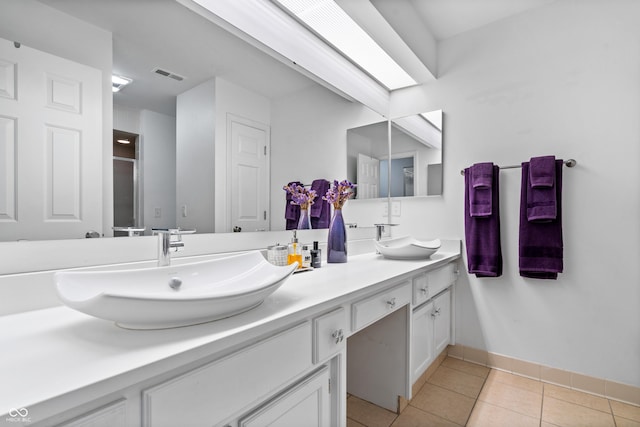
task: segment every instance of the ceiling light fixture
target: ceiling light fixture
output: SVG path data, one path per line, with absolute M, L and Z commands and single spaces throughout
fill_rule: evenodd
M 118 139 L 117 142 L 121 144 L 130 144 L 130 141 L 127 139 Z
M 131 83 L 133 80 L 129 78 L 121 76 L 113 75 L 112 76 L 112 90 L 114 93 L 118 92 L 124 87 Z
M 397 63 L 333 0 L 275 0 L 327 42 L 390 90 L 416 85 L 416 81 Z

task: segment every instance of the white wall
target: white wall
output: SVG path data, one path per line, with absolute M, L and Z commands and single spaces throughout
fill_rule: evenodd
M 289 182 L 297 180 L 309 185 L 314 179 L 323 178 L 333 181 L 347 178 L 346 160 L 347 156 L 346 139 L 346 129 L 382 121 L 383 117 L 358 103 L 352 103 L 319 86 L 314 85 L 303 91 L 275 100 L 272 105 L 271 172 L 271 230 L 283 230 L 285 226 L 284 213 L 286 202 L 282 187 Z M 366 222 L 370 225 L 379 220 L 377 215 L 382 213 L 382 208 L 372 211 L 371 206 L 380 201 L 348 201 L 344 210 L 345 222 Z
M 140 117 L 140 171 L 143 202 L 141 215 L 148 234 L 150 229 L 156 227 L 163 228 L 176 226 L 176 121 L 174 117 L 148 110 L 141 110 Z M 156 209 L 160 209 L 160 217 L 156 213 Z
M 176 158 L 176 210 L 180 212 L 177 219 L 177 225 L 186 228 L 193 228 L 202 233 L 209 233 L 214 231 L 214 203 L 215 194 L 214 189 L 215 177 L 214 173 L 215 149 L 215 117 L 216 113 L 215 100 L 216 93 L 215 80 L 211 79 L 181 94 L 177 98 L 176 133 L 176 143 L 177 147 Z M 183 218 L 182 211 L 184 205 L 187 210 L 187 216 Z
M 141 134 L 140 127 L 140 116 L 141 110 L 120 105 L 114 104 L 113 109 L 113 129 L 137 134 Z
M 444 197 L 403 201 L 401 225 L 394 233 L 410 230 L 421 236 L 464 236 L 463 215 L 463 179 L 459 170 L 476 162 L 491 161 L 499 165 L 519 164 L 532 156 L 553 154 L 560 158 L 576 158 L 578 167 L 564 170 L 563 215 L 565 270 L 555 282 L 520 278 L 518 271 L 518 221 L 520 174 L 518 169 L 503 170 L 500 175 L 502 235 L 505 274 L 499 279 L 479 279 L 463 274 L 459 283 L 456 328 L 457 343 L 537 363 L 640 387 L 640 251 L 639 207 L 640 113 L 640 2 L 563 0 L 442 42 L 439 47 L 440 80 L 416 91 L 403 91 L 392 96 L 394 116 L 438 108 L 444 109 Z

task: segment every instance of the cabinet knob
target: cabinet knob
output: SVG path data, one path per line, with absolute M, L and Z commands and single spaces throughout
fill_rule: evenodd
M 393 309 L 396 305 L 396 298 L 394 297 L 387 301 L 387 304 L 390 309 Z
M 338 329 L 333 332 L 331 336 L 335 341 L 336 345 L 344 340 L 344 334 L 343 329 Z
M 425 287 L 420 288 L 420 290 L 424 296 L 428 295 L 428 289 L 425 285 Z

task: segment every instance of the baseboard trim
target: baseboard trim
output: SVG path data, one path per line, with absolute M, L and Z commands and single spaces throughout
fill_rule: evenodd
M 448 347 L 447 352 L 448 356 L 484 366 L 552 384 L 561 386 L 633 405 L 640 406 L 640 387 L 589 376 L 582 374 L 546 366 L 470 347 L 455 344 Z

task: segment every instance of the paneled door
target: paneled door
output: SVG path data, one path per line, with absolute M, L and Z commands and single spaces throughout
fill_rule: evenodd
M 379 192 L 379 185 L 380 161 L 377 159 L 358 152 L 357 165 L 357 199 L 367 199 L 380 197 Z
M 229 231 L 236 227 L 240 227 L 242 231 L 263 231 L 268 230 L 269 183 L 269 161 L 270 129 L 267 125 L 237 116 L 229 114 L 227 118 L 227 130 L 229 137 L 229 167 L 230 191 L 227 196 L 228 200 L 230 227 Z
M 0 240 L 84 238 L 88 231 L 102 231 L 102 111 L 101 72 L 102 71 L 0 38 Z

